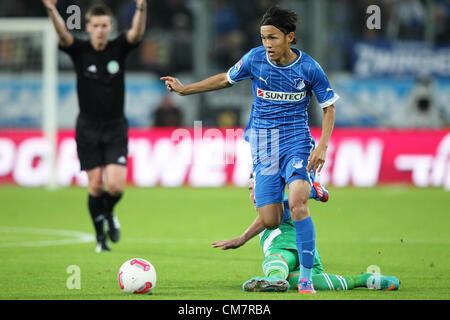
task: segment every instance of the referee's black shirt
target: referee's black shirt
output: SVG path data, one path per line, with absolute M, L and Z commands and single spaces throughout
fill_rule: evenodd
M 140 44 L 132 44 L 128 42 L 124 33 L 122 33 L 116 38 L 108 42 L 104 50 L 100 51 L 96 51 L 89 40 L 86 41 L 75 38 L 73 44 L 68 47 L 58 47 L 63 51 L 69 54 L 72 59 L 77 77 L 77 91 L 80 110 L 80 116 L 93 119 L 118 119 L 124 117 L 124 95 L 125 87 L 124 82 L 125 60 L 129 52 Z

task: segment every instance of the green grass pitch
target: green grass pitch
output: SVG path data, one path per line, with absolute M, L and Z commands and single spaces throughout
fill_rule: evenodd
M 117 244 L 111 244 L 113 251 L 99 254 L 94 253 L 95 242 L 74 242 L 86 234 L 94 234 L 87 208 L 87 190 L 82 188 L 71 188 L 48 191 L 44 189 L 3 186 L 0 191 L 0 299 L 113 299 L 176 300 L 293 299 L 450 299 L 450 275 L 450 193 L 438 188 L 380 187 L 366 189 L 354 188 L 330 188 L 331 198 L 327 204 L 310 201 L 311 214 L 316 227 L 317 241 L 326 272 L 344 275 L 359 275 L 371 265 L 377 265 L 383 274 L 396 276 L 401 279 L 400 291 L 384 292 L 361 288 L 350 291 L 321 291 L 314 295 L 299 296 L 295 291 L 284 293 L 248 293 L 241 290 L 242 282 L 254 276 L 262 275 L 261 264 L 262 253 L 256 238 L 237 250 L 212 249 L 210 242 L 238 237 L 253 220 L 256 214 L 250 202 L 247 189 L 230 187 L 209 189 L 179 188 L 140 188 L 128 187 L 116 211 L 122 226 L 122 240 Z M 123 262 L 134 257 L 148 259 L 156 267 L 158 279 L 153 295 L 127 295 L 122 293 L 117 282 L 117 272 Z M 79 266 L 81 273 L 81 289 L 68 289 L 66 283 L 71 274 L 66 271 L 70 265 Z

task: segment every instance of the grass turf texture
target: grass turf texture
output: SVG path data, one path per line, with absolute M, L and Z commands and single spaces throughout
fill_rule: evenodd
M 294 291 L 286 293 L 248 293 L 241 290 L 242 283 L 252 277 L 261 275 L 262 254 L 257 236 L 239 249 L 226 251 L 211 248 L 210 242 L 238 237 L 253 220 L 256 214 L 248 198 L 248 191 L 244 188 L 195 189 L 191 188 L 156 188 L 144 189 L 128 187 L 116 211 L 122 224 L 122 240 L 117 244 L 110 244 L 113 251 L 95 254 L 95 242 L 60 245 L 29 246 L 37 241 L 64 239 L 59 235 L 47 235 L 45 231 L 34 234 L 20 228 L 71 230 L 94 234 L 87 208 L 85 188 L 72 188 L 49 191 L 38 188 L 26 188 L 3 186 L 0 190 L 0 284 L 0 299 L 133 299 L 156 300 L 160 299 L 183 300 L 210 299 L 220 300 L 253 299 L 449 299 L 450 275 L 449 247 L 450 203 L 449 193 L 437 188 L 379 187 L 368 189 L 346 188 L 330 188 L 331 200 L 326 204 L 310 201 L 310 208 L 316 228 L 317 242 L 326 272 L 344 275 L 359 275 L 370 265 L 378 265 L 383 274 L 396 276 L 401 279 L 400 291 L 384 292 L 362 288 L 349 291 L 321 291 L 314 295 L 299 295 Z M 153 295 L 127 295 L 122 293 L 117 282 L 117 272 L 123 262 L 134 257 L 146 258 L 156 267 L 158 280 Z M 66 288 L 68 265 L 78 265 L 81 270 L 81 290 Z

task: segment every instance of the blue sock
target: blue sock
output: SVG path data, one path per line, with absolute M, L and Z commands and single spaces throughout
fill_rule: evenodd
M 300 268 L 300 272 L 299 281 L 304 278 L 310 280 L 308 281 L 312 281 L 312 268 L 308 268 L 302 265 Z
M 300 264 L 300 275 L 299 280 L 305 278 L 311 281 L 312 279 L 312 269 L 314 265 L 315 247 L 315 229 L 311 217 L 306 218 L 306 219 L 298 221 L 293 221 L 296 231 L 296 241 L 298 253 Z

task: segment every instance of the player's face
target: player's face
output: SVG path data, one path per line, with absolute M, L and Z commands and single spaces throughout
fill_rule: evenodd
M 270 59 L 274 61 L 279 61 L 281 57 L 286 55 L 290 50 L 290 45 L 292 41 L 292 34 L 285 35 L 282 31 L 275 27 L 270 25 L 264 25 L 266 26 L 261 26 L 260 30 L 262 42 Z
M 109 35 L 112 30 L 112 21 L 110 16 L 106 15 L 100 16 L 92 16 L 86 26 L 87 30 L 90 35 L 92 41 L 97 44 L 103 44 L 107 42 Z
M 291 44 L 295 36 L 293 32 L 286 35 L 279 29 L 273 26 L 261 26 L 261 39 L 263 44 L 266 49 L 269 59 L 276 62 L 281 60 L 288 55 L 291 49 Z

